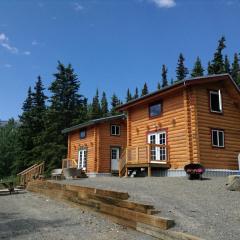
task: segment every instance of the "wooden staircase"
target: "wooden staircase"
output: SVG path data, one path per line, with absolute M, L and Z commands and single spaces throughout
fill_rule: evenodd
M 126 172 L 126 148 L 122 153 L 119 160 L 119 177 L 121 177 L 125 176 Z
M 44 170 L 44 162 L 41 163 L 33 165 L 19 173 L 16 175 L 19 177 L 19 181 L 21 186 L 25 186 L 31 181 L 35 179 L 43 178 Z

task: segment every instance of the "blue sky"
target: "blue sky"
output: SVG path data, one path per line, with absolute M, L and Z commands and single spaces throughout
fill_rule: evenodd
M 40 0 L 0 0 L 0 119 L 4 120 L 13 117 L 17 117 L 21 112 L 21 107 L 24 100 L 29 86 L 33 86 L 38 75 L 42 76 L 45 87 L 48 87 L 53 78 L 58 59 L 66 64 L 71 63 L 79 76 L 81 83 L 81 93 L 91 100 L 97 88 L 101 91 L 105 90 L 109 98 L 114 92 L 124 100 L 128 86 L 133 92 L 136 86 L 141 88 L 146 80 L 151 91 L 155 90 L 158 82 L 161 78 L 161 65 L 166 64 L 169 70 L 168 78 L 175 78 L 175 72 L 178 55 L 181 51 L 186 59 L 187 68 L 191 69 L 196 57 L 200 56 L 204 65 L 211 59 L 216 48 L 217 42 L 221 35 L 225 35 L 227 42 L 227 48 L 225 52 L 232 58 L 234 52 L 240 52 L 240 0 L 88 0 L 69 1 L 59 0 L 50 0 L 46 1 Z

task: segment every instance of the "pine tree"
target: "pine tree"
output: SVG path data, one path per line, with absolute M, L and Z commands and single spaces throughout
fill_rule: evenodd
M 129 87 L 127 91 L 126 102 L 127 102 L 131 101 L 133 98 L 131 94 Z
M 102 114 L 101 113 L 101 106 L 99 100 L 99 93 L 97 88 L 95 96 L 93 97 L 92 106 L 91 119 L 95 119 L 100 118 Z
M 116 107 L 121 104 L 121 102 L 118 98 L 115 93 L 112 95 L 111 102 L 111 115 L 115 115 L 119 113 L 120 112 L 116 111 Z
M 21 125 L 19 129 L 19 136 L 18 141 L 19 147 L 21 150 L 17 157 L 17 159 L 15 163 L 14 168 L 16 172 L 22 170 L 27 167 L 29 166 L 33 159 L 31 155 L 31 149 L 32 151 L 34 145 L 33 142 L 33 130 L 32 132 L 33 126 L 32 122 L 33 116 L 32 118 L 33 110 L 33 94 L 31 88 L 32 87 L 29 87 L 26 100 L 24 102 L 22 108 L 22 113 L 19 117 Z
M 210 61 L 209 63 L 208 61 L 208 70 L 207 68 L 208 72 L 208 75 L 210 75 L 214 74 L 213 68 Z
M 45 102 L 47 98 L 44 93 L 44 87 L 40 76 L 38 76 L 38 78 L 34 88 L 34 92 L 32 94 L 32 101 L 33 103 L 31 115 L 32 119 L 31 118 L 32 128 L 31 126 L 32 135 L 31 133 L 32 138 L 33 146 L 29 154 L 30 154 L 33 159 L 30 163 L 29 161 L 29 165 L 42 161 L 41 156 L 41 155 L 44 150 L 44 146 L 43 146 L 45 142 L 43 139 L 43 135 L 45 131 L 45 122 L 46 106 Z
M 159 90 L 161 89 L 161 85 L 160 82 L 158 82 L 157 87 L 158 91 Z
M 168 71 L 165 65 L 163 63 L 162 68 L 162 87 L 164 87 L 168 86 L 167 73 Z M 160 89 L 159 87 L 158 89 Z
M 101 109 L 102 117 L 106 117 L 107 116 L 109 111 L 108 108 L 108 104 L 106 94 L 103 90 L 101 102 Z
M 140 98 L 139 97 L 138 88 L 136 86 L 135 92 L 133 98 L 134 99 Z
M 220 74 L 225 72 L 225 68 L 224 63 L 222 52 L 226 47 L 225 42 L 226 41 L 224 35 L 218 42 L 218 46 L 215 53 L 214 52 L 214 57 L 210 64 L 209 65 L 209 74 Z
M 177 81 L 181 81 L 181 80 L 185 79 L 188 73 L 188 69 L 185 67 L 184 62 L 185 60 L 182 53 L 180 53 L 178 61 L 177 70 L 176 68 L 176 73 Z
M 44 134 L 43 141 L 45 141 L 45 150 L 42 155 L 42 160 L 44 160 L 49 170 L 53 168 L 60 167 L 62 158 L 66 157 L 67 145 L 67 136 L 62 134 L 61 131 L 66 128 L 76 124 L 76 122 L 81 122 L 83 103 L 83 97 L 79 93 L 80 83 L 77 76 L 74 71 L 70 63 L 66 66 L 60 62 L 58 62 L 57 71 L 54 75 L 54 79 L 49 88 L 51 93 L 50 102 L 50 106 L 48 109 L 45 119 L 46 130 Z
M 231 69 L 229 60 L 227 55 L 225 55 L 224 62 L 224 71 L 225 73 L 229 73 L 230 74 L 231 73 Z
M 141 96 L 147 95 L 149 93 L 148 90 L 147 84 L 145 81 L 142 91 Z
M 171 85 L 175 84 L 174 83 L 174 81 L 172 77 L 171 79 Z
M 2 127 L 0 127 L 0 179 L 11 176 L 12 175 L 17 173 L 16 168 L 17 167 L 21 166 L 22 162 L 18 162 L 19 155 L 21 155 L 21 151 L 20 153 L 18 146 L 18 140 L 19 130 L 17 124 L 14 120 L 15 119 L 10 119 L 7 124 Z
M 237 53 L 234 54 L 234 59 L 232 64 L 231 75 L 235 82 L 240 86 L 240 69 L 239 58 Z
M 196 61 L 191 74 L 191 77 L 196 77 L 203 76 L 204 74 L 204 70 L 202 66 L 201 61 L 199 57 L 197 57 Z

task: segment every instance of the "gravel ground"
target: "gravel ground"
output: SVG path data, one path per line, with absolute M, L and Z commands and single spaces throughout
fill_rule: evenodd
M 0 239 L 34 240 L 73 240 L 77 239 L 92 240 L 92 239 L 99 240 L 140 240 L 154 240 L 151 237 L 113 223 L 104 216 L 94 212 L 74 207 L 57 201 L 51 200 L 45 197 L 39 196 L 28 192 L 24 194 L 4 195 L 0 195 Z
M 240 192 L 232 192 L 225 189 L 226 178 L 221 177 L 217 177 L 201 181 L 197 180 L 191 181 L 183 177 L 175 178 L 177 177 L 128 178 L 108 177 L 99 177 L 77 180 L 60 181 L 65 184 L 66 182 L 85 186 L 123 191 L 127 191 L 130 195 L 130 199 L 140 202 L 153 204 L 159 210 L 161 210 L 161 216 L 169 217 L 175 220 L 176 224 L 175 229 L 183 232 L 187 232 L 205 239 L 218 240 L 240 240 Z

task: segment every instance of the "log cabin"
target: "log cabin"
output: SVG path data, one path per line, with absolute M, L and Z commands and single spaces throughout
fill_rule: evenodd
M 184 175 L 184 166 L 189 163 L 199 163 L 206 167 L 206 171 L 221 172 L 234 172 L 238 170 L 238 164 L 237 157 L 240 152 L 240 92 L 239 88 L 229 74 L 225 74 L 200 77 L 179 81 L 170 86 L 164 88 L 135 100 L 119 106 L 118 110 L 126 113 L 127 117 L 127 147 L 120 157 L 119 166 L 119 176 L 128 175 L 134 171 L 143 171 L 149 175 L 153 174 L 157 176 L 178 176 Z
M 63 159 L 62 164 L 62 169 L 68 168 L 72 168 L 81 169 L 85 171 L 88 176 L 109 175 L 116 173 L 118 174 L 118 161 L 121 153 L 126 147 L 126 118 L 124 114 L 113 116 L 92 120 L 63 130 L 62 133 L 64 134 L 68 134 L 68 148 L 67 159 Z

